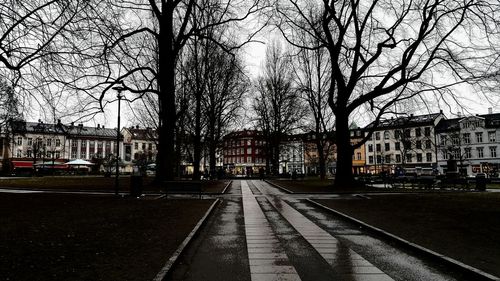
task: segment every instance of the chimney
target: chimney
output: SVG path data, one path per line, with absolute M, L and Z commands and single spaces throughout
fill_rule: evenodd
M 492 107 L 489 107 L 488 110 L 488 114 L 493 114 Z
M 106 126 L 102 125 L 102 129 L 106 128 L 104 127 Z
M 74 126 L 74 122 L 71 122 L 71 126 L 73 127 Z
M 139 125 L 136 125 L 136 129 L 139 129 Z
M 83 124 L 81 123 L 78 124 L 79 127 L 83 127 Z
M 439 113 L 442 114 L 443 114 L 443 110 L 441 108 Z
M 60 125 L 61 125 L 61 119 L 57 119 L 57 124 Z
M 97 124 L 97 129 L 101 128 L 100 127 L 100 124 Z
M 462 113 L 460 111 L 456 113 L 458 114 L 457 115 L 459 118 L 462 117 Z

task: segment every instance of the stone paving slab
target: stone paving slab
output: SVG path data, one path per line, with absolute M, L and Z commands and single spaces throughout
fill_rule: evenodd
M 288 281 L 301 280 L 295 269 L 291 264 L 280 242 L 276 237 L 269 223 L 254 196 L 252 192 L 256 192 L 256 188 L 250 189 L 246 181 L 242 181 L 241 186 L 247 246 L 248 256 L 250 266 L 251 280 L 256 281 L 264 280 L 277 281 L 281 280 Z M 261 247 L 266 244 L 268 247 Z M 260 247 L 255 247 L 256 244 Z

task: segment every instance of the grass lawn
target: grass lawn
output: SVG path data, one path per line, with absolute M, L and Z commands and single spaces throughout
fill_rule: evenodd
M 386 195 L 373 195 L 370 199 L 316 200 L 320 203 L 349 215 L 408 240 L 438 252 L 446 255 L 500 277 L 500 193 L 439 193 L 437 194 Z
M 99 196 L 61 195 L 47 194 L 0 194 L 0 276 L 5 280 L 151 280 L 159 271 L 171 255 L 208 209 L 214 200 L 138 200 Z
M 76 176 L 54 177 L 48 176 L 46 177 L 16 178 L 0 179 L 0 188 L 3 187 L 27 189 L 46 189 L 69 190 L 98 191 L 105 191 L 114 192 L 115 184 L 115 177 L 91 176 Z M 222 191 L 229 181 L 203 181 L 203 191 L 210 193 L 220 193 Z M 162 187 L 153 183 L 153 177 L 145 177 L 143 180 L 143 188 L 145 192 L 160 192 Z M 121 176 L 119 179 L 120 192 L 130 192 L 130 177 L 126 176 Z

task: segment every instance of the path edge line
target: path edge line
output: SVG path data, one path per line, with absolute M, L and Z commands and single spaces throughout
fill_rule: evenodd
M 289 194 L 294 194 L 296 193 L 286 188 L 274 183 L 269 181 L 266 179 L 263 181 L 271 185 L 272 186 L 277 188 Z
M 430 256 L 436 259 L 444 262 L 450 265 L 458 268 L 474 276 L 479 278 L 479 280 L 500 281 L 500 277 L 491 274 L 471 266 L 452 258 L 429 249 L 415 243 L 409 241 L 398 236 L 376 227 L 341 212 L 328 207 L 321 204 L 317 202 L 312 199 L 307 199 L 307 201 L 314 205 L 333 213 L 349 221 L 353 222 L 369 229 L 391 239 L 403 244 L 408 247 Z
M 230 180 L 229 182 L 225 187 L 221 193 L 221 194 L 225 194 L 230 185 L 232 184 L 233 180 Z
M 201 218 L 193 229 L 179 246 L 166 263 L 158 273 L 152 281 L 160 281 L 167 280 L 166 277 L 170 272 L 172 268 L 177 262 L 180 256 L 184 251 L 187 247 L 189 243 L 193 240 L 194 236 L 198 233 L 201 227 L 205 222 L 210 214 L 212 213 L 216 205 L 222 200 L 218 198 L 212 204 L 206 212 L 204 216 Z

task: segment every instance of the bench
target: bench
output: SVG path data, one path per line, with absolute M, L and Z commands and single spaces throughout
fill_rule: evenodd
M 168 194 L 198 194 L 200 199 L 202 198 L 202 185 L 201 181 L 183 180 L 179 181 L 165 181 L 164 183 L 166 196 L 168 197 Z

